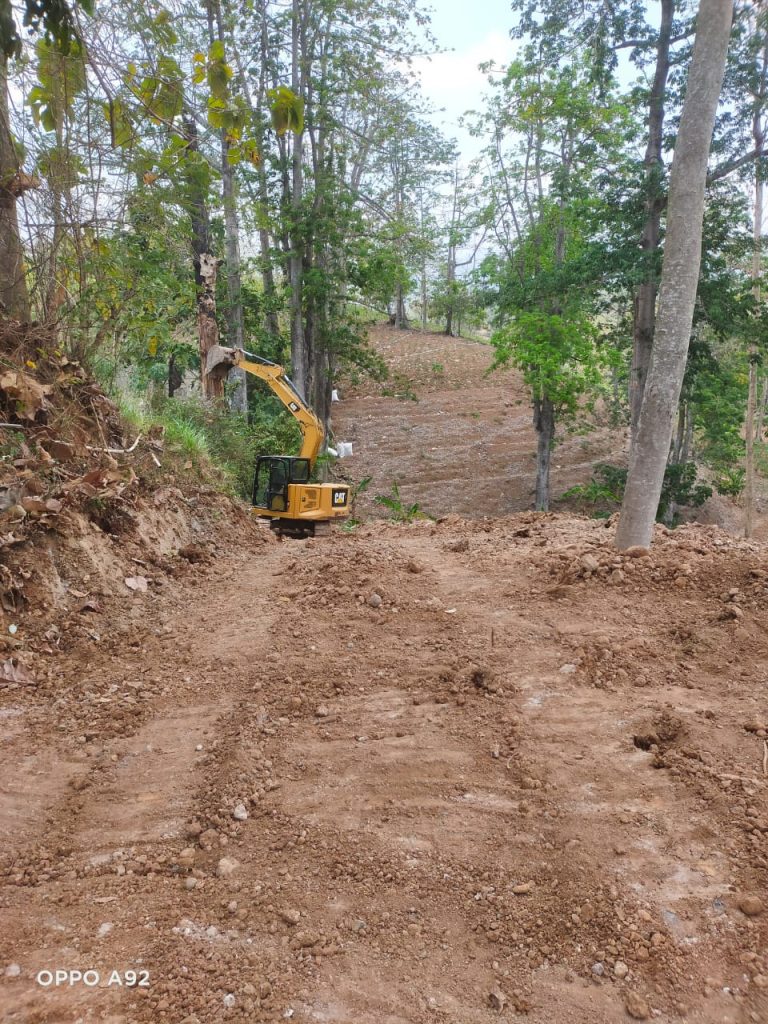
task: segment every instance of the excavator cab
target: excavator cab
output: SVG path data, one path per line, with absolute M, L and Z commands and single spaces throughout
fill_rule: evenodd
M 254 480 L 252 503 L 255 508 L 273 512 L 285 513 L 289 511 L 289 484 L 305 484 L 309 482 L 311 469 L 309 459 L 283 456 L 258 457 Z
M 310 482 L 311 459 L 303 457 L 277 456 L 258 457 L 252 496 L 255 515 L 270 519 L 270 527 L 277 532 L 298 537 L 314 536 L 327 531 L 331 519 L 349 515 L 349 485 Z

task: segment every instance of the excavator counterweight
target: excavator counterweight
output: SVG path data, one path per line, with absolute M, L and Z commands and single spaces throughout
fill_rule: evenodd
M 293 536 L 310 536 L 327 529 L 331 521 L 349 515 L 349 487 L 345 484 L 311 482 L 311 475 L 324 441 L 324 431 L 321 421 L 307 405 L 281 366 L 236 349 L 215 346 L 207 352 L 206 373 L 223 373 L 234 367 L 239 367 L 264 381 L 296 419 L 302 434 L 302 443 L 298 456 L 276 455 L 259 457 L 256 466 L 252 496 L 253 512 L 269 522 L 276 532 Z

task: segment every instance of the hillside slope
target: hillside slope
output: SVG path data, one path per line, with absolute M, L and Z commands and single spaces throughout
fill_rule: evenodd
M 404 498 L 436 516 L 451 512 L 478 518 L 531 509 L 535 482 L 536 435 L 532 423 L 530 399 L 516 371 L 487 372 L 492 360 L 492 348 L 476 342 L 417 331 L 400 331 L 381 325 L 371 330 L 373 344 L 390 368 L 390 378 L 381 384 L 342 388 L 343 401 L 333 407 L 333 427 L 338 440 L 353 441 L 354 454 L 344 466 L 356 480 L 371 476 L 371 485 L 360 505 L 373 513 L 372 495 L 388 493 L 396 481 Z M 586 434 L 574 434 L 560 428 L 553 460 L 552 491 L 556 497 L 575 484 L 588 481 L 593 464 L 602 461 L 621 461 L 623 436 L 604 428 L 597 428 Z

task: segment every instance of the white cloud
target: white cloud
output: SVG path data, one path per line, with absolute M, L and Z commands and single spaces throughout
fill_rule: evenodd
M 490 88 L 485 74 L 478 69 L 479 64 L 494 60 L 498 68 L 508 63 L 513 57 L 514 43 L 505 33 L 493 30 L 484 37 L 466 48 L 437 54 L 430 58 L 419 58 L 413 63 L 420 75 L 424 94 L 438 111 L 434 116 L 434 121 L 442 126 L 447 133 L 457 135 L 463 151 L 467 150 L 468 136 L 456 126 L 464 111 L 482 109 L 482 97 Z

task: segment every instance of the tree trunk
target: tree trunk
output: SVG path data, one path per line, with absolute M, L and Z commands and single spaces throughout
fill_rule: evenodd
M 749 345 L 749 362 L 748 395 L 745 428 L 745 448 L 744 537 L 749 538 L 753 535 L 755 499 L 755 464 L 754 455 L 757 387 L 758 352 L 755 343 Z M 752 267 L 753 287 L 756 302 L 760 303 L 761 250 L 763 209 L 763 183 L 760 177 L 761 171 L 756 169 L 754 201 L 754 243 Z M 762 150 L 762 132 L 755 131 L 758 153 Z
M 449 337 L 453 336 L 454 328 L 453 320 L 454 316 L 454 305 L 453 286 L 455 281 L 456 267 L 456 253 L 455 246 L 449 244 L 446 278 L 447 303 L 445 327 L 445 335 Z
M 641 238 L 641 247 L 645 268 L 645 277 L 636 290 L 634 298 L 633 337 L 633 351 L 630 378 L 630 398 L 631 432 L 633 439 L 636 433 L 654 338 L 658 281 L 655 261 L 660 242 L 660 227 L 664 201 L 661 187 L 663 171 L 663 131 L 665 112 L 665 93 L 670 64 L 670 43 L 675 0 L 661 0 L 661 19 L 657 43 L 656 68 L 649 101 L 649 120 L 648 137 L 645 155 L 646 216 Z
M 670 178 L 670 188 L 667 212 L 667 231 L 654 344 L 636 435 L 630 454 L 629 472 L 616 538 L 617 548 L 650 545 L 671 442 L 674 418 L 682 386 L 691 331 L 700 263 L 707 165 L 716 111 L 724 73 L 733 9 L 732 0 L 701 0 L 697 21 L 697 31 Z
M 201 388 L 205 399 L 222 399 L 224 395 L 224 379 L 218 374 L 209 375 L 206 371 L 207 354 L 210 348 L 220 343 L 216 315 L 216 298 L 215 293 L 217 270 L 217 260 L 210 250 L 210 230 L 206 196 L 195 176 L 190 176 L 187 183 L 192 234 L 191 246 L 197 295 L 197 315 L 198 339 L 201 362 Z M 190 113 L 185 119 L 185 130 L 190 153 L 199 150 L 199 139 L 194 117 Z
M 766 410 L 768 403 L 768 377 L 763 382 L 761 397 L 758 406 L 755 427 L 754 437 L 756 443 L 761 443 L 763 439 L 763 428 Z
M 257 193 L 260 209 L 258 219 L 258 229 L 261 257 L 260 267 L 267 309 L 264 315 L 264 323 L 267 334 L 275 340 L 281 337 L 277 309 L 270 231 L 265 222 L 270 205 L 269 188 L 264 158 L 257 164 Z M 261 64 L 257 104 L 254 106 L 242 60 L 233 34 L 231 39 L 233 54 L 238 70 L 240 85 L 248 106 L 255 114 L 255 136 L 258 152 L 263 155 L 265 151 L 265 133 L 263 99 L 267 92 L 268 70 L 270 65 L 269 48 L 269 30 L 266 5 L 267 0 L 261 0 L 258 6 L 258 16 L 260 20 L 260 40 Z
M 292 215 L 291 248 L 289 259 L 291 357 L 293 381 L 300 394 L 306 400 L 309 394 L 309 380 L 310 368 L 303 322 L 303 247 L 301 237 L 300 224 L 303 189 L 303 134 L 294 133 L 292 137 L 291 166 L 291 211 Z M 300 34 L 301 0 L 292 0 L 292 87 L 294 94 L 301 95 L 300 56 Z
M 406 312 L 404 290 L 402 284 L 398 284 L 396 291 L 395 300 L 394 325 L 398 329 L 407 329 L 409 324 Z
M 756 157 L 754 191 L 752 273 L 754 301 L 759 308 L 761 297 L 762 251 L 762 234 L 764 187 L 761 166 L 764 147 L 764 134 L 762 120 L 762 108 L 768 71 L 768 46 L 763 46 L 759 85 L 755 90 L 754 100 L 755 106 L 752 123 L 752 132 Z M 752 341 L 749 346 L 749 367 L 748 396 L 745 429 L 745 511 L 744 534 L 747 539 L 752 537 L 755 503 L 755 465 L 754 454 L 757 395 L 757 378 L 759 355 L 757 345 Z
M 553 405 L 550 399 L 545 395 L 534 400 L 534 426 L 537 433 L 537 460 L 535 506 L 536 511 L 548 511 L 550 500 L 550 475 L 551 451 L 555 433 L 555 414 Z
M 19 180 L 19 166 L 10 126 L 8 94 L 7 59 L 0 53 L 0 311 L 18 320 L 28 321 L 30 317 L 29 299 L 24 271 L 24 256 L 19 233 L 16 203 L 20 190 L 17 184 Z
M 225 245 L 227 292 L 228 303 L 226 312 L 227 328 L 227 339 L 231 347 L 242 351 L 244 347 L 244 335 L 238 217 L 235 190 L 234 170 L 229 158 L 230 145 L 227 130 L 222 127 L 220 134 L 221 168 Z M 247 417 L 248 410 L 246 372 L 238 368 L 233 368 L 229 371 L 228 380 L 233 387 L 229 396 L 229 404 L 232 411 Z M 224 27 L 220 0 L 208 0 L 209 34 L 211 45 L 217 37 L 224 45 Z
M 181 387 L 183 380 L 183 374 L 176 361 L 176 354 L 172 353 L 169 359 L 168 366 L 168 397 L 172 398 L 177 390 Z

